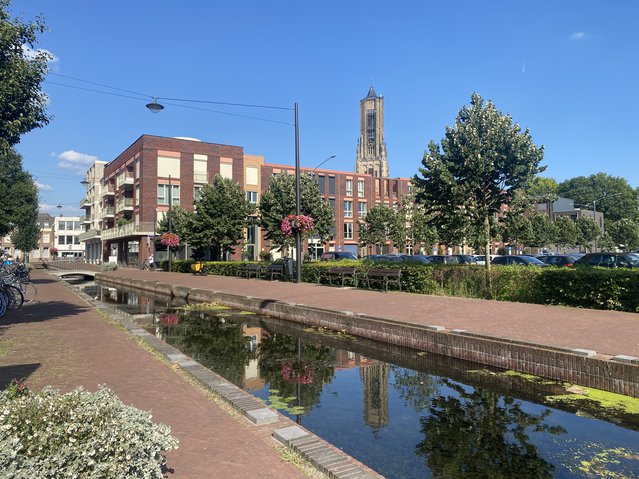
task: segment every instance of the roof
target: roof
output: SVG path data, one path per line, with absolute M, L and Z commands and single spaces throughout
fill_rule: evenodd
M 374 89 L 372 85 L 371 85 L 367 95 L 366 98 L 376 98 L 377 96 Z

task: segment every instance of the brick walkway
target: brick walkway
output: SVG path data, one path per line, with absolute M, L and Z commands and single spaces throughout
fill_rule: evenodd
M 164 363 L 139 346 L 130 335 L 103 318 L 64 285 L 39 272 L 34 275 L 38 284 L 38 303 L 24 306 L 20 312 L 11 312 L 0 321 L 0 387 L 4 387 L 14 377 L 27 377 L 27 385 L 35 391 L 48 384 L 67 392 L 79 385 L 94 391 L 99 384 L 106 384 L 127 404 L 152 412 L 155 421 L 170 425 L 173 433 L 180 441 L 179 449 L 168 453 L 168 466 L 174 470 L 170 478 L 302 478 L 306 476 L 293 465 L 282 461 L 274 445 L 271 426 L 254 426 L 241 417 L 231 415 L 209 399 L 204 391 L 192 385 Z
M 530 304 L 435 296 L 395 292 L 386 293 L 374 291 L 282 282 L 217 276 L 200 277 L 189 274 L 127 270 L 118 270 L 110 274 L 224 292 L 268 300 L 278 300 L 338 311 L 349 311 L 377 317 L 425 325 L 438 325 L 450 329 L 460 329 L 503 338 L 511 338 L 543 345 L 594 350 L 602 357 L 620 355 L 639 356 L 639 314 Z

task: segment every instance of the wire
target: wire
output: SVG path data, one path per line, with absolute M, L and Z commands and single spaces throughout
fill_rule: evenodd
M 256 108 L 274 109 L 292 111 L 295 109 L 288 107 L 272 106 L 266 105 L 244 104 L 238 103 L 220 102 L 212 101 L 196 100 L 188 99 L 170 98 L 164 97 L 152 97 L 152 98 L 165 100 L 176 101 L 189 102 L 200 103 L 213 104 L 233 106 L 238 106 Z
M 173 103 L 169 103 L 165 102 L 164 104 L 177 107 L 197 110 L 204 111 L 212 112 L 222 114 L 233 116 L 246 118 L 275 123 L 289 125 L 293 125 L 293 123 L 275 120 L 252 116 L 248 115 L 238 114 L 216 110 L 177 104 Z
M 115 87 L 100 83 L 81 79 L 74 77 L 57 73 L 49 72 L 49 74 L 60 77 L 70 79 L 77 81 L 95 85 L 116 90 L 141 96 L 147 98 L 154 98 L 150 95 L 145 94 L 128 90 Z
M 71 88 L 103 94 L 138 100 L 144 100 L 147 98 L 142 98 L 125 95 L 98 90 L 82 87 L 71 85 L 55 82 L 49 80 L 45 80 L 44 83 Z

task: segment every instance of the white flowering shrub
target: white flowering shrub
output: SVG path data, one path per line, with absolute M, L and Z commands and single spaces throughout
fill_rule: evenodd
M 117 263 L 111 262 L 107 262 L 109 263 L 103 263 L 100 267 L 101 270 L 104 271 L 112 271 L 117 270 Z
M 164 478 L 162 468 L 166 461 L 161 452 L 178 447 L 178 440 L 171 435 L 169 426 L 152 423 L 150 413 L 123 404 L 111 390 L 102 385 L 95 394 L 78 388 L 68 394 L 62 394 L 49 387 L 38 393 L 10 394 L 8 390 L 0 393 L 0 473 L 1 477 L 14 479 L 51 478 L 145 478 L 149 479 Z

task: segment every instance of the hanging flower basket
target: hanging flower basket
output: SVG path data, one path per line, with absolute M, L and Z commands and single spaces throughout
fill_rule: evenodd
M 162 245 L 168 247 L 175 247 L 179 246 L 180 242 L 180 236 L 174 233 L 167 233 L 169 232 L 162 234 L 159 239 Z
M 159 319 L 160 324 L 164 325 L 165 326 L 175 326 L 179 324 L 180 320 L 179 315 L 174 313 L 166 313 L 168 314 L 163 314 Z
M 290 237 L 295 236 L 298 231 L 302 234 L 306 233 L 314 229 L 315 226 L 313 217 L 306 215 L 296 215 L 290 214 L 283 219 L 281 225 L 281 230 L 284 235 Z
M 50 254 L 54 257 L 57 257 L 59 252 L 57 248 L 53 247 L 49 249 Z
M 285 359 L 280 362 L 280 372 L 283 378 L 287 381 L 296 384 L 312 384 L 314 380 L 315 368 L 312 364 L 305 364 L 299 360 L 289 359 Z

